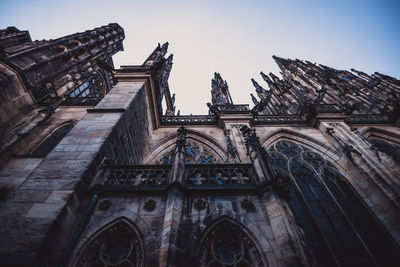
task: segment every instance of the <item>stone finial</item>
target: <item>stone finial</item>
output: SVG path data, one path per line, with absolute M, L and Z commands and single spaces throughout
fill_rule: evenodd
M 229 88 L 227 82 L 223 80 L 220 74 L 215 72 L 214 75 L 214 79 L 212 79 L 211 83 L 212 91 L 211 89 L 212 100 L 212 104 L 215 105 L 220 105 L 233 104 L 233 102 L 230 95 Z

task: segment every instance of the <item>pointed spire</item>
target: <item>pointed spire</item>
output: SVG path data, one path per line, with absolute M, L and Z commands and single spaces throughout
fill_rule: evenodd
M 214 79 L 211 80 L 211 85 L 212 89 L 211 92 L 212 98 L 212 102 L 215 106 L 216 103 L 218 105 L 233 104 L 233 102 L 230 95 L 229 88 L 227 82 L 223 80 L 220 74 L 215 72 L 214 75 Z
M 252 78 L 251 80 L 253 84 L 253 85 L 256 89 L 257 92 L 262 92 L 266 90 L 261 86 Z
M 264 99 L 267 98 L 270 93 L 261 86 L 253 79 L 251 79 L 252 82 L 254 87 L 256 88 L 257 95 L 258 95 L 260 99 Z
M 268 84 L 271 83 L 272 83 L 272 81 L 269 76 L 262 72 L 260 72 L 260 73 L 262 77 Z
M 270 90 L 277 90 L 277 87 L 275 83 L 274 85 L 274 83 L 270 78 L 269 76 L 262 72 L 260 72 L 261 75 L 265 82 L 267 82 L 268 86 L 269 86 Z
M 254 105 L 258 105 L 259 103 L 259 102 L 255 96 L 251 93 L 250 95 L 251 95 L 252 100 L 254 104 Z
M 175 92 L 172 96 L 171 101 L 174 106 L 175 100 Z
M 161 96 L 160 99 L 162 100 L 165 95 L 166 107 L 167 105 L 166 114 L 169 116 L 174 114 L 174 108 L 175 110 L 174 103 L 174 96 L 172 99 L 171 95 L 168 82 L 169 76 L 172 68 L 173 62 L 173 54 L 169 54 L 171 55 L 163 62 L 162 67 L 162 68 L 159 74 L 160 92 Z
M 170 54 L 170 55 L 165 61 L 163 65 L 163 68 L 161 74 L 161 84 L 164 88 L 168 80 L 173 63 L 173 54 Z
M 166 55 L 168 48 L 169 44 L 170 43 L 166 42 L 161 46 L 160 51 L 160 56 L 163 57 Z
M 278 77 L 271 72 L 270 71 L 269 75 L 272 79 L 275 84 L 278 84 L 282 81 L 278 78 L 280 77 Z
M 281 70 L 288 70 L 291 63 L 291 60 L 282 58 L 280 57 L 278 57 L 274 55 L 272 56 L 275 61 Z

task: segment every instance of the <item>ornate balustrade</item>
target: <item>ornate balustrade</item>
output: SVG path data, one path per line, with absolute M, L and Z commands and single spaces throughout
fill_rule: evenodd
M 213 186 L 219 189 L 236 187 L 235 188 L 254 186 L 258 184 L 255 174 L 252 169 L 251 164 L 189 164 L 185 166 L 185 174 L 183 184 L 186 187 L 191 188 L 195 187 L 204 188 L 204 185 Z M 134 190 L 138 188 L 145 189 L 165 188 L 168 184 L 168 177 L 171 169 L 171 165 L 137 165 L 133 166 L 103 166 L 97 180 L 99 185 L 106 189 L 130 190 Z
M 312 117 L 319 113 L 343 113 L 343 110 L 337 104 L 314 104 L 311 113 L 306 111 L 300 114 L 288 115 L 253 115 L 251 122 L 252 125 L 259 125 L 282 124 L 292 123 L 301 124 L 307 123 Z M 188 115 L 184 116 L 161 116 L 161 124 L 165 126 L 192 125 L 216 125 L 217 121 L 216 117 L 212 115 Z M 352 124 L 369 123 L 392 123 L 399 113 L 397 110 L 386 116 L 371 114 L 352 114 L 345 119 L 345 122 Z M 247 105 L 215 105 L 215 109 L 223 113 L 245 113 L 250 112 Z
M 223 113 L 247 113 L 251 110 L 249 110 L 249 105 L 247 104 L 241 104 L 237 105 L 233 104 L 227 104 L 225 105 L 215 105 L 215 108 L 219 111 Z
M 256 125 L 267 124 L 276 124 L 295 123 L 303 123 L 307 122 L 307 116 L 303 115 L 257 115 L 253 117 L 252 123 Z
M 162 116 L 161 119 L 161 124 L 164 125 L 214 125 L 216 124 L 216 120 L 215 116 L 207 115 L 186 115 L 182 116 Z
M 392 121 L 390 119 L 386 119 L 379 115 L 371 114 L 353 114 L 345 119 L 346 124 L 347 123 L 354 124 L 374 123 L 387 123 Z
M 100 180 L 100 184 L 107 187 L 121 187 L 144 186 L 162 186 L 167 184 L 167 180 L 171 165 L 136 165 L 134 166 L 109 166 L 103 167 Z
M 252 170 L 251 164 L 217 164 L 213 165 L 209 164 L 194 164 L 192 165 L 186 165 L 185 176 L 185 184 L 190 185 L 196 186 L 207 185 L 245 185 L 256 184 L 255 176 Z

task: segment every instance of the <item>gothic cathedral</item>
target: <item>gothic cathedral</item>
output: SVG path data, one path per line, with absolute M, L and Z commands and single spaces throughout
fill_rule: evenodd
M 174 109 L 175 95 L 170 92 L 168 79 L 173 63 L 173 56 L 167 52 L 168 44 L 158 45 L 142 65 L 114 67 L 112 56 L 123 49 L 124 30 L 116 23 L 52 40 L 32 41 L 29 33 L 10 26 L 0 32 L 0 266 L 127 267 L 207 267 L 400 266 L 400 80 L 377 72 L 371 75 L 356 70 L 346 71 L 297 59 L 293 60 L 273 56 L 281 71 L 279 77 L 270 72 L 252 80 L 256 94 L 252 95 L 253 105 L 235 103 L 227 82 L 216 72 L 211 82 L 211 98 L 208 115 L 182 115 Z

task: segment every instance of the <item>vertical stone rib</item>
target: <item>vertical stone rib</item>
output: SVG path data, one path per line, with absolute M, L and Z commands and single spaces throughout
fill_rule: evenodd
M 185 169 L 185 162 L 186 154 L 185 150 L 186 142 L 186 128 L 182 126 L 178 130 L 178 135 L 175 148 L 173 158 L 174 156 L 174 158 L 171 170 L 169 175 L 169 179 L 170 183 L 177 182 L 183 182 Z
M 182 215 L 183 197 L 181 193 L 176 190 L 172 190 L 167 197 L 167 204 L 165 212 L 162 234 L 159 261 L 159 267 L 178 267 L 176 260 L 178 233 Z

